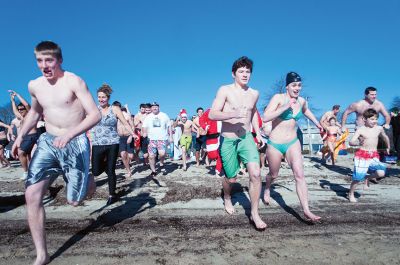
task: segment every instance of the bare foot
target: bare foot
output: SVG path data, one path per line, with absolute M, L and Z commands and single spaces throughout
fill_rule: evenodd
M 40 257 L 38 256 L 33 264 L 34 265 L 44 265 L 50 263 L 50 258 L 46 253 L 46 256 L 42 257 Z
M 226 212 L 231 215 L 235 212 L 234 206 L 232 204 L 230 196 L 229 198 L 224 198 L 224 207 Z
M 315 222 L 317 222 L 321 220 L 321 217 L 313 214 L 314 213 L 309 212 L 308 213 L 304 213 L 304 214 L 306 221 Z
M 270 189 L 265 189 L 263 199 L 263 203 L 266 205 L 270 205 Z
M 253 216 L 253 214 L 251 214 L 250 218 L 249 218 L 251 223 L 254 225 L 257 230 L 265 230 L 267 228 L 267 224 L 263 221 L 262 220 L 258 214 Z
M 353 203 L 356 203 L 357 201 L 355 197 L 353 196 L 355 195 L 349 195 L 349 201 Z

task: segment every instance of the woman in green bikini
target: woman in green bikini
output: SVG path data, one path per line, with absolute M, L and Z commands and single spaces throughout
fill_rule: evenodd
M 295 177 L 296 185 L 296 190 L 306 219 L 313 222 L 320 220 L 322 218 L 315 215 L 310 211 L 308 203 L 308 190 L 304 175 L 303 162 L 303 158 L 301 152 L 301 146 L 296 134 L 297 126 L 297 121 L 304 116 L 308 118 L 321 130 L 323 129 L 313 114 L 308 108 L 305 99 L 299 96 L 302 87 L 301 78 L 297 73 L 291 72 L 286 75 L 286 93 L 274 95 L 264 112 L 264 122 L 272 121 L 272 130 L 268 142 L 268 146 L 266 154 L 269 167 L 269 172 L 266 177 L 266 186 L 264 194 L 264 202 L 268 205 L 270 202 L 270 188 L 272 183 L 278 176 L 282 158 L 285 157 L 292 170 Z

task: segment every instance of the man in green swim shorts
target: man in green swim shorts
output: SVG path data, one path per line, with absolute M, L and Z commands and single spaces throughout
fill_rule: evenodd
M 223 165 L 226 176 L 222 181 L 224 193 L 224 200 L 225 210 L 230 214 L 234 214 L 234 208 L 231 201 L 231 183 L 234 182 L 237 174 L 240 170 L 240 161 L 245 164 L 249 173 L 250 182 L 249 185 L 249 192 L 251 204 L 251 214 L 250 218 L 257 229 L 265 229 L 267 226 L 260 217 L 258 211 L 259 200 L 261 191 L 261 182 L 258 150 L 251 133 L 252 126 L 255 128 L 259 128 L 256 113 L 256 106 L 259 96 L 259 92 L 249 87 L 248 84 L 252 71 L 253 62 L 248 57 L 241 57 L 233 63 L 232 70 L 232 75 L 234 83 L 220 87 L 214 100 L 209 116 L 212 120 L 222 121 L 222 127 L 221 134 L 223 138 L 220 149 Z M 259 143 L 264 144 L 259 129 L 257 129 L 256 136 Z
M 174 123 L 174 127 L 178 127 L 177 126 L 181 127 L 182 135 L 180 139 L 179 144 L 180 147 L 182 152 L 182 156 L 183 164 L 182 168 L 185 172 L 187 169 L 187 162 L 186 164 L 187 157 L 187 153 L 192 142 L 192 134 L 193 122 L 187 118 L 187 113 L 185 109 L 182 109 L 177 119 Z

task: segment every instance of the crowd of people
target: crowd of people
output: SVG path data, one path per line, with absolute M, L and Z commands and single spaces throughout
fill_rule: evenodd
M 317 121 L 306 100 L 300 96 L 302 88 L 302 77 L 293 71 L 286 74 L 286 92 L 273 96 L 261 114 L 256 110 L 260 92 L 248 86 L 253 68 L 253 61 L 246 57 L 241 57 L 234 62 L 232 68 L 233 83 L 220 86 L 210 109 L 198 108 L 194 117 L 190 119 L 186 110 L 182 109 L 175 119 L 170 119 L 157 102 L 140 104 L 138 113 L 132 114 L 127 106 L 116 101 L 111 103 L 112 87 L 104 83 L 97 91 L 97 105 L 84 81 L 75 74 L 63 70 L 61 66 L 63 58 L 60 47 L 55 42 L 43 41 L 35 47 L 36 62 L 43 75 L 29 82 L 28 88 L 31 98 L 31 104 L 15 91 L 9 91 L 15 119 L 8 125 L 0 120 L 0 161 L 3 167 L 9 167 L 10 163 L 4 155 L 4 149 L 10 141 L 14 141 L 11 152 L 20 161 L 26 186 L 27 217 L 37 254 L 36 264 L 44 264 L 49 261 L 45 233 L 45 212 L 42 201 L 51 182 L 59 175 L 63 175 L 67 182 L 67 199 L 70 204 L 76 206 L 87 196 L 95 192 L 96 186 L 94 178 L 105 172 L 108 180 L 109 196 L 106 204 L 110 205 L 119 200 L 116 192 L 117 178 L 115 172 L 119 156 L 128 178 L 132 178 L 132 164 L 143 166 L 151 171 L 150 176 L 156 178 L 159 171 L 165 171 L 165 159 L 167 155 L 173 160 L 182 160 L 182 170 L 187 171 L 192 152 L 195 165 L 215 163 L 215 175 L 221 177 L 222 183 L 224 209 L 229 214 L 236 212 L 231 200 L 232 186 L 239 174 L 248 174 L 251 209 L 250 220 L 256 229 L 263 230 L 267 227 L 259 212 L 259 199 L 269 206 L 271 199 L 270 186 L 278 178 L 281 163 L 285 162 L 291 167 L 296 185 L 296 190 L 306 221 L 317 222 L 322 218 L 312 212 L 309 205 L 308 190 L 304 174 L 302 148 L 298 135 L 298 120 L 304 117 L 309 119 L 320 131 L 326 151 L 323 158 L 329 157 L 335 165 L 334 150 L 337 139 L 346 129 L 347 116 L 356 112 L 356 130 L 349 144 L 359 147 L 354 159 L 354 171 L 348 199 L 355 203 L 354 191 L 358 183 L 369 178 L 380 178 L 384 176 L 386 167 L 379 159 L 377 148 L 380 136 L 384 141 L 385 149 L 389 154 L 390 142 L 384 130 L 393 125 L 395 148 L 399 156 L 399 120 L 398 109 L 388 113 L 382 103 L 376 99 L 377 90 L 369 86 L 365 91 L 365 98 L 350 105 L 343 114 L 341 124 L 338 118 L 341 106 L 335 105 Z M 262 183 L 261 168 L 266 166 L 269 170 L 262 199 Z M 379 113 L 385 117 L 385 125 L 377 125 Z

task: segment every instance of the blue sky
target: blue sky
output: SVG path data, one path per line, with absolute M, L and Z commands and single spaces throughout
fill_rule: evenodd
M 160 103 L 161 110 L 174 117 L 181 108 L 186 108 L 191 115 L 198 106 L 209 107 L 219 86 L 232 82 L 230 70 L 233 61 L 244 54 L 254 60 L 254 69 L 250 85 L 261 92 L 260 108 L 266 104 L 263 97 L 278 80 L 290 71 L 297 71 L 304 79 L 304 92 L 311 97 L 311 104 L 322 112 L 337 104 L 344 106 L 363 97 L 363 91 L 368 86 L 375 86 L 378 90 L 378 98 L 388 106 L 393 98 L 400 95 L 398 86 L 400 53 L 399 45 L 400 39 L 400 1 L 394 0 L 376 1 L 316 1 L 241 1 L 193 0 L 169 1 L 163 0 L 133 1 L 122 0 L 116 1 L 27 1 L 16 0 L 0 2 L 0 48 L 1 52 L 0 69 L 0 106 L 9 102 L 8 89 L 14 89 L 25 97 L 29 97 L 27 90 L 28 81 L 40 75 L 34 60 L 33 47 L 42 40 L 53 40 L 62 47 L 64 58 L 63 68 L 80 76 L 85 80 L 94 96 L 97 88 L 105 81 L 115 89 L 111 99 L 127 103 L 135 113 L 140 103 L 156 101 Z

